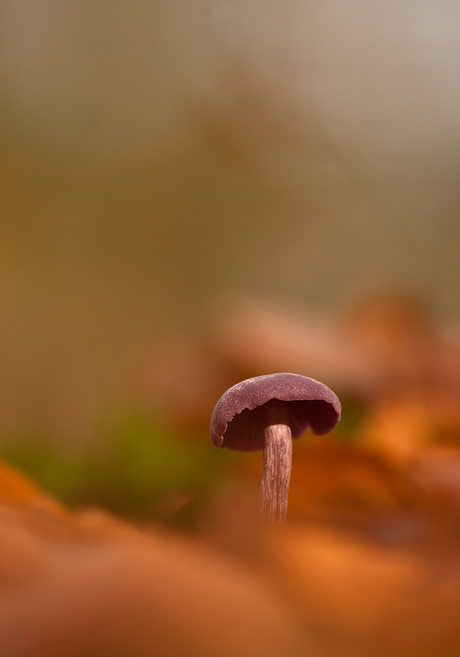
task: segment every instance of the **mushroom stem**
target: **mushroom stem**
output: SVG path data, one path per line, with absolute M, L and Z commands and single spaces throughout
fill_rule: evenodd
M 262 518 L 267 521 L 277 523 L 284 523 L 286 519 L 288 502 L 288 493 L 292 460 L 292 435 L 289 423 L 289 412 L 284 404 L 280 403 L 276 398 L 265 404 L 264 412 L 265 416 L 264 445 L 264 466 L 259 499 L 259 507 Z

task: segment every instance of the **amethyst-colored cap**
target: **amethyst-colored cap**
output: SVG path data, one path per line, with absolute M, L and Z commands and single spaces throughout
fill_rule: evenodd
M 336 426 L 340 418 L 341 406 L 339 399 L 327 386 L 313 379 L 292 373 L 276 373 L 248 379 L 237 384 L 225 392 L 217 403 L 212 416 L 210 430 L 212 443 L 219 448 L 225 447 L 237 451 L 263 450 L 264 445 L 265 414 L 263 406 L 273 399 L 277 399 L 286 405 L 289 412 L 290 426 L 293 438 L 300 438 L 309 427 L 316 436 L 327 433 Z

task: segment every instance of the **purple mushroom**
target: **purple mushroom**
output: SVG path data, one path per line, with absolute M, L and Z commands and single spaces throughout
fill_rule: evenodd
M 225 392 L 217 403 L 212 416 L 210 430 L 212 443 L 219 448 L 225 447 L 237 451 L 264 450 L 264 466 L 259 501 L 261 514 L 264 519 L 274 522 L 284 522 L 286 518 L 292 457 L 292 438 L 299 438 L 309 427 L 315 435 L 322 435 L 334 428 L 340 419 L 341 407 L 338 397 L 325 385 L 313 379 L 292 373 L 276 373 L 247 379 L 235 385 Z

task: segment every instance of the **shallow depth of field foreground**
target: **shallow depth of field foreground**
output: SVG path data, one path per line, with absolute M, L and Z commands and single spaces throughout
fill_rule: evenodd
M 360 2 L 353 0 L 120 0 L 116 2 L 5 0 L 0 5 L 0 571 L 0 655 L 4 657 L 456 657 L 460 656 L 460 81 L 460 9 L 452 0 Z M 343 417 L 328 434 L 307 432 L 292 441 L 292 471 L 288 490 L 289 418 L 274 399 L 260 412 L 275 434 L 284 436 L 283 469 L 276 454 L 264 469 L 262 450 L 241 452 L 225 448 L 249 443 L 235 433 L 210 437 L 211 415 L 223 393 L 241 381 L 275 373 L 292 373 L 320 381 L 340 399 Z

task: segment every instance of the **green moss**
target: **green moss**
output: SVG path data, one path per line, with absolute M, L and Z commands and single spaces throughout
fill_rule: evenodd
M 71 454 L 43 440 L 17 440 L 5 442 L 0 448 L 0 456 L 23 470 L 45 489 L 71 506 L 88 505 L 98 505 L 130 518 L 143 519 L 155 517 L 154 510 L 167 495 L 178 494 L 192 501 L 188 506 L 198 505 L 215 481 L 236 457 L 227 450 L 215 450 L 207 435 L 200 440 L 174 433 L 136 412 L 129 412 L 115 422 L 103 440 L 94 441 L 95 447 L 80 454 Z

